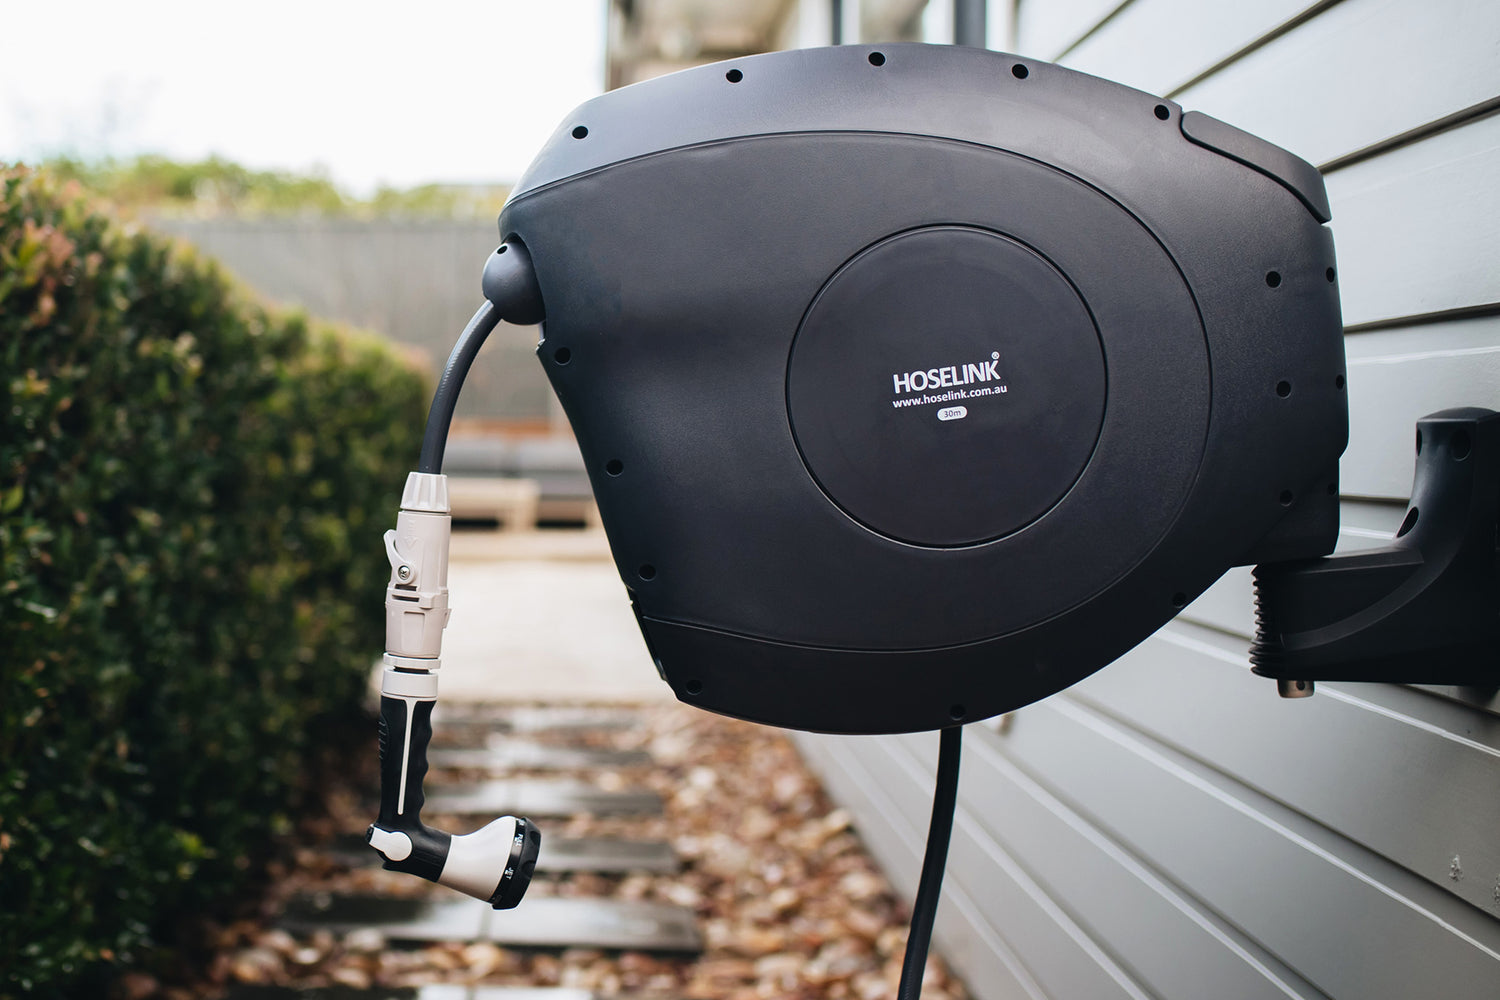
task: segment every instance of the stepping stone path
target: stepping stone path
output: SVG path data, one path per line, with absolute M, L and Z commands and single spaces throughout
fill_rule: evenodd
M 647 790 L 606 790 L 580 782 L 516 780 L 488 781 L 450 792 L 435 791 L 443 786 L 433 777 L 428 778 L 424 813 L 434 815 L 521 815 L 535 818 L 568 816 L 586 814 L 597 816 L 659 814 L 664 810 L 662 800 L 656 792 Z
M 495 911 L 486 903 L 453 894 L 413 898 L 371 895 L 338 895 L 324 892 L 292 898 L 285 907 L 277 926 L 294 936 L 376 934 L 384 942 L 419 945 L 437 942 L 491 942 L 508 947 L 559 949 L 582 948 L 697 954 L 704 947 L 694 911 L 687 906 L 627 900 L 528 896 L 520 910 Z M 653 757 L 644 751 L 519 739 L 506 733 L 547 734 L 555 739 L 593 732 L 623 731 L 640 722 L 636 712 L 585 708 L 532 708 L 502 714 L 447 710 L 433 725 L 470 738 L 471 746 L 442 745 L 430 750 L 424 814 L 449 816 L 510 814 L 544 817 L 659 815 L 664 807 L 659 793 L 648 789 L 606 789 L 578 780 L 499 779 L 473 783 L 451 772 L 575 771 L 651 766 Z M 603 837 L 544 837 L 537 874 L 565 872 L 664 873 L 677 872 L 682 864 L 667 841 Z M 592 991 L 564 988 L 523 988 L 438 985 L 404 989 L 313 989 L 246 987 L 229 995 L 234 1000 L 593 1000 Z M 380 858 L 361 840 L 343 836 L 330 845 L 329 856 L 352 866 L 376 866 Z
M 634 709 L 610 706 L 516 706 L 498 715 L 493 709 L 458 703 L 438 703 L 433 712 L 434 746 L 442 745 L 446 738 L 461 743 L 473 741 L 473 737 L 464 738 L 464 729 L 479 729 L 481 741 L 489 740 L 494 734 L 587 733 L 628 730 L 640 725 L 640 713 Z
M 594 768 L 637 767 L 651 764 L 649 753 L 637 750 L 619 750 L 573 746 L 554 746 L 501 736 L 492 738 L 485 749 L 431 749 L 427 755 L 431 768 L 451 768 L 497 770 L 568 770 Z
M 576 838 L 544 838 L 537 868 L 539 872 L 584 871 L 606 873 L 641 872 L 667 874 L 679 871 L 682 863 L 668 842 L 663 840 L 632 840 L 619 838 L 586 837 Z
M 478 899 L 458 898 L 436 900 L 354 896 L 318 896 L 293 900 L 279 926 L 295 934 L 311 934 L 321 929 L 341 935 L 365 927 L 379 932 L 386 941 L 419 942 L 442 941 L 490 941 L 507 945 L 555 948 L 580 946 L 639 951 L 700 952 L 702 944 L 691 909 L 680 906 L 612 900 L 549 898 L 527 899 L 518 910 L 497 911 Z
M 435 720 L 425 817 L 441 828 L 464 834 L 504 812 L 534 816 L 544 832 L 537 874 L 522 906 L 503 912 L 444 888 L 379 868 L 379 858 L 355 835 L 374 814 L 373 790 L 362 784 L 333 799 L 332 815 L 307 830 L 322 846 L 305 846 L 274 875 L 264 917 L 249 917 L 212 932 L 218 955 L 196 994 L 250 1000 L 753 1000 L 768 996 L 876 1000 L 893 996 L 905 934 L 905 901 L 894 896 L 851 829 L 850 817 L 830 803 L 782 733 L 676 706 L 443 706 Z M 966 1000 L 967 994 L 933 957 L 923 1000 Z
M 559 988 L 499 987 L 434 984 L 425 986 L 363 989 L 335 988 L 299 989 L 292 987 L 242 986 L 230 989 L 224 1000 L 594 1000 L 599 995 L 587 990 Z

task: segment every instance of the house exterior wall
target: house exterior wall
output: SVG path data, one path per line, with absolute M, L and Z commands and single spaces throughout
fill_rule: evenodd
M 1247 667 L 1253 625 L 1249 569 L 1234 570 L 1141 647 L 1074 688 L 1001 721 L 967 727 L 953 846 L 935 941 L 981 1000 L 1008 998 L 1485 998 L 1500 998 L 1500 699 L 1493 690 L 1325 683 L 1311 700 L 1283 701 Z M 1341 465 L 1341 552 L 1384 544 L 1399 523 L 1411 481 L 1414 420 L 1431 411 L 1464 404 L 1500 409 L 1500 27 L 1494 0 L 1212 0 L 1008 0 L 990 5 L 991 37 L 1004 33 L 1014 50 L 1152 91 L 1261 135 L 1322 167 L 1331 199 L 1346 327 L 1352 438 Z M 914 893 L 932 792 L 938 738 L 802 736 L 797 741 L 903 893 Z

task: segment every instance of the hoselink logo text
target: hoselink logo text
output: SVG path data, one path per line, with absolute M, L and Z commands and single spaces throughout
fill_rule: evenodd
M 959 386 L 992 381 L 1000 381 L 1002 377 L 998 369 L 999 357 L 997 352 L 992 358 L 976 363 L 948 366 L 892 375 L 894 393 L 901 394 L 935 388 Z

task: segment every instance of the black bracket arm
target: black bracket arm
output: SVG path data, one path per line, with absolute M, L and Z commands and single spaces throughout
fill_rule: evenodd
M 1480 408 L 1459 408 L 1428 415 L 1417 423 L 1415 473 L 1410 504 L 1393 543 L 1386 548 L 1307 561 L 1267 564 L 1256 567 L 1257 635 L 1250 654 L 1255 674 L 1276 679 L 1281 693 L 1290 698 L 1311 694 L 1316 680 L 1389 682 L 1494 687 L 1500 684 L 1500 414 Z

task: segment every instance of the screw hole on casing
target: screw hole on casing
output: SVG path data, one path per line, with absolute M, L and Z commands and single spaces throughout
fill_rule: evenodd
M 876 51 L 868 54 L 868 62 L 873 66 L 879 67 L 884 65 L 886 61 L 885 55 L 882 52 Z
M 554 351 L 553 358 L 556 364 L 561 365 L 567 365 L 571 359 L 571 352 L 569 348 L 565 347 L 560 347 Z
M 1290 396 L 1292 389 L 1291 383 L 1286 380 L 1281 380 L 1276 385 L 1275 390 L 1277 395 L 1282 398 L 1286 398 Z
M 967 715 L 965 705 L 959 704 L 955 704 L 949 707 L 949 717 L 955 721 L 960 721 Z
M 1333 283 L 1336 279 L 1336 269 L 1330 266 L 1326 269 L 1325 274 L 1326 279 L 1329 283 Z
M 1338 374 L 1335 379 L 1335 387 L 1340 390 L 1344 389 L 1346 384 L 1346 377 L 1342 374 Z
M 1165 104 L 1157 104 L 1154 109 L 1154 114 L 1159 120 L 1166 121 L 1170 119 L 1170 110 Z
M 1014 64 L 1011 70 L 1013 76 L 1017 79 L 1026 79 L 1029 75 L 1029 70 L 1025 65 L 1019 64 Z
M 1284 507 L 1289 507 L 1293 504 L 1295 497 L 1294 493 L 1290 490 L 1282 490 L 1279 496 L 1279 502 Z
M 1461 428 L 1453 434 L 1449 444 L 1450 455 L 1456 460 L 1462 461 L 1469 456 L 1472 445 L 1469 433 Z
M 623 470 L 623 463 L 618 459 L 611 459 L 606 463 L 605 468 L 606 473 L 612 477 L 616 477 L 622 474 Z
M 739 83 L 743 78 L 743 73 L 738 69 L 731 69 L 726 74 L 726 80 L 731 83 Z
M 1417 522 L 1419 517 L 1419 509 L 1416 507 L 1412 507 L 1407 512 L 1394 537 L 1401 537 L 1410 532 Z
M 576 139 L 583 139 L 589 134 L 589 130 L 584 125 L 579 125 L 572 129 L 571 136 Z
M 496 254 L 505 254 L 508 250 L 508 244 L 502 244 L 496 249 Z
M 1282 282 L 1282 277 L 1278 271 L 1271 270 L 1265 276 L 1266 285 L 1272 288 L 1278 288 Z
M 1188 602 L 1186 594 L 1182 592 L 1177 592 L 1172 595 L 1171 602 L 1173 607 L 1180 610 L 1186 606 Z
M 1294 689 L 1300 692 L 1307 690 L 1307 681 L 1298 681 L 1293 682 Z
M 702 693 L 703 687 L 701 680 L 697 679 L 690 679 L 684 683 L 684 690 L 690 695 L 696 696 Z
M 657 574 L 656 568 L 650 564 L 642 564 L 638 570 L 638 575 L 642 580 L 647 581 L 653 580 Z

